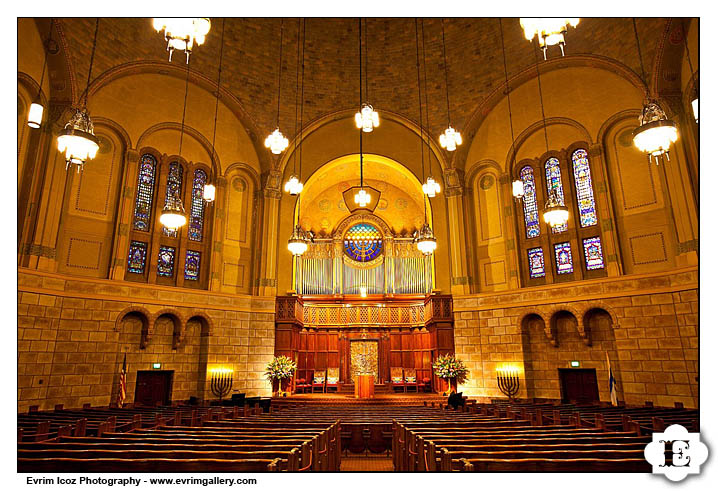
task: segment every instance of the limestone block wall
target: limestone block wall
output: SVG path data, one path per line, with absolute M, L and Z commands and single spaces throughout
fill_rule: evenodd
M 110 280 L 76 278 L 20 268 L 18 272 L 18 411 L 24 411 L 31 405 L 39 405 L 41 409 L 49 409 L 61 403 L 68 407 L 80 407 L 84 404 L 106 405 L 115 400 L 124 353 L 128 353 L 127 402 L 134 401 L 137 370 L 151 370 L 153 363 L 160 362 L 163 370 L 174 370 L 172 400 L 181 400 L 189 397 L 212 398 L 207 371 L 215 367 L 231 368 L 234 372 L 233 388 L 251 395 L 270 395 L 272 386 L 263 378 L 264 366 L 272 358 L 274 341 L 274 298 L 215 293 Z
M 454 296 L 455 328 L 455 347 L 457 355 L 465 361 L 471 371 L 470 377 L 460 389 L 480 399 L 503 397 L 496 383 L 496 369 L 505 366 L 519 368 L 521 383 L 519 397 L 562 398 L 557 368 L 570 368 L 570 361 L 577 360 L 582 368 L 596 368 L 600 400 L 609 401 L 606 352 L 618 385 L 618 397 L 629 405 L 653 401 L 656 405 L 673 406 L 674 402 L 681 402 L 687 407 L 698 407 L 698 268 L 687 268 L 666 273 L 637 275 L 525 289 L 507 293 Z

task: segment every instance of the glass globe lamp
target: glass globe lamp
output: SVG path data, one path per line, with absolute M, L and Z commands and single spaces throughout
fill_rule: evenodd
M 448 151 L 455 151 L 457 146 L 462 145 L 462 138 L 459 132 L 454 129 L 454 128 L 450 126 L 440 135 L 439 142 L 440 140 L 440 145 Z
M 435 197 L 437 193 L 441 192 L 441 187 L 437 181 L 431 176 L 429 176 L 426 182 L 422 186 L 423 191 L 427 196 L 431 198 Z
M 282 153 L 288 146 L 289 142 L 287 138 L 280 132 L 279 128 L 277 128 L 264 140 L 265 147 L 269 148 L 273 154 L 277 155 Z
M 99 148 L 99 142 L 97 138 L 94 134 L 94 126 L 86 109 L 76 109 L 75 114 L 60 132 L 57 139 L 58 150 L 65 153 L 66 169 L 72 164 L 77 165 L 78 173 L 82 168 L 86 161 L 94 158 Z
M 293 196 L 300 194 L 303 189 L 303 184 L 300 182 L 298 177 L 294 175 L 291 175 L 288 181 L 285 183 L 284 190 Z
M 657 102 L 650 101 L 645 104 L 642 112 L 639 118 L 639 126 L 633 132 L 633 142 L 636 147 L 648 155 L 649 161 L 653 156 L 656 160 L 657 165 L 660 158 L 664 156 L 670 161 L 669 154 L 670 145 L 676 141 L 678 137 L 678 129 L 674 121 L 668 119 L 665 113 Z
M 360 111 L 355 114 L 355 121 L 356 127 L 364 132 L 372 132 L 374 128 L 379 126 L 379 115 L 370 104 L 364 102 L 361 106 Z
M 185 52 L 187 64 L 195 42 L 198 46 L 204 43 L 211 26 L 210 18 L 153 18 L 153 26 L 158 33 L 164 30 L 167 43 L 167 50 L 169 53 L 169 61 L 172 61 L 172 54 L 174 50 L 181 50 Z
M 568 220 L 569 214 L 568 208 L 559 201 L 556 191 L 554 189 L 551 193 L 544 209 L 543 216 L 545 222 L 552 228 L 560 227 L 566 224 Z
M 425 223 L 416 235 L 415 240 L 418 250 L 420 251 L 425 255 L 431 255 L 435 250 L 437 246 L 437 242 L 432 230 L 428 223 Z

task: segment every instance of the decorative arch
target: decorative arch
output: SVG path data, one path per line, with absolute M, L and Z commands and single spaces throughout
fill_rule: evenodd
M 340 240 L 343 238 L 348 229 L 357 224 L 362 223 L 369 223 L 377 227 L 384 236 L 393 236 L 391 229 L 385 221 L 372 213 L 359 211 L 346 217 L 337 225 L 333 234 L 332 233 L 332 238 Z
M 153 314 L 151 321 L 152 328 L 152 332 L 154 332 L 158 319 L 163 316 L 167 316 L 172 319 L 174 328 L 173 333 L 173 344 L 172 349 L 175 350 L 179 348 L 183 343 L 186 332 L 186 320 L 177 310 L 170 308 L 165 308 Z M 147 341 L 149 343 L 149 335 Z
M 500 180 L 504 176 L 504 172 L 500 165 L 495 161 L 491 159 L 483 159 L 471 165 L 465 173 L 466 193 L 471 193 L 474 186 L 474 180 L 486 171 L 493 171 Z
M 207 138 L 194 128 L 185 124 L 184 127 L 184 133 L 194 138 L 211 157 L 212 161 L 211 168 L 211 174 L 216 175 L 221 175 L 221 168 L 218 156 Z M 137 144 L 137 148 L 142 148 L 146 139 L 151 135 L 159 131 L 166 130 L 174 130 L 178 132 L 182 131 L 182 124 L 174 122 L 158 123 L 146 129 L 139 138 Z M 181 156 L 172 154 L 169 158 L 180 160 L 185 163 L 185 159 Z
M 525 332 L 525 320 L 531 316 L 536 316 L 540 318 L 543 324 L 543 328 L 545 336 L 552 346 L 556 346 L 557 344 L 553 331 L 547 319 L 551 319 L 547 315 L 545 311 L 534 308 L 520 310 L 518 317 L 519 320 L 518 325 L 520 332 Z
M 115 327 L 112 329 L 116 332 L 121 332 L 122 322 L 125 316 L 132 313 L 137 314 L 143 321 L 143 325 L 149 328 L 151 324 L 150 321 L 152 319 L 152 315 L 145 307 L 139 306 L 131 306 L 126 308 L 117 314 L 115 321 Z
M 576 321 L 578 334 L 586 345 L 590 347 L 590 339 L 583 322 L 583 317 L 574 306 L 567 304 L 563 304 L 553 308 L 553 309 L 549 311 L 550 327 L 555 334 L 555 329 L 554 329 L 556 317 L 560 312 L 567 312 L 573 315 Z
M 610 316 L 611 320 L 611 326 L 614 330 L 620 327 L 619 319 L 616 313 L 614 308 L 601 301 L 592 301 L 588 307 L 583 310 L 581 318 L 585 326 L 588 314 L 597 309 L 600 309 L 604 311 Z
M 112 131 L 116 134 L 123 144 L 124 149 L 132 148 L 131 139 L 130 135 L 127 132 L 120 124 L 109 118 L 104 117 L 100 116 L 92 116 L 92 120 L 96 130 L 99 127 L 104 127 Z
M 187 318 L 186 324 L 193 320 L 199 320 L 203 325 L 203 329 L 206 328 L 206 335 L 209 336 L 214 330 L 214 324 L 212 318 L 206 313 L 201 311 L 193 310 L 186 316 Z
M 638 118 L 641 113 L 640 109 L 627 109 L 629 110 L 624 110 L 617 113 L 608 118 L 602 125 L 598 131 L 596 140 L 599 144 L 604 145 L 606 136 L 614 125 L 624 120 L 633 118 L 635 122 L 636 126 L 638 126 Z

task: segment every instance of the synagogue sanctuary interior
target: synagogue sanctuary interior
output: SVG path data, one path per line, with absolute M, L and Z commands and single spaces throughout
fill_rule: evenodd
M 19 472 L 297 472 L 301 471 L 652 472 L 642 453 L 652 434 L 674 423 L 698 432 L 699 18 L 379 18 L 36 18 L 17 18 L 17 447 Z

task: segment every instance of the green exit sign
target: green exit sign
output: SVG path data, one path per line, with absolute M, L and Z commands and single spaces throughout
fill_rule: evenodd
M 578 361 L 571 361 L 570 364 L 571 367 L 578 367 L 580 366 L 580 362 Z
M 153 369 L 161 369 L 161 363 L 153 363 Z

